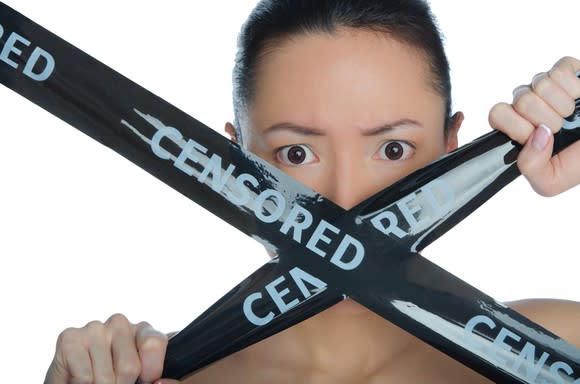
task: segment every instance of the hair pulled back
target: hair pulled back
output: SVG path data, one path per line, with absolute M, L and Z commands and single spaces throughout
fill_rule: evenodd
M 234 124 L 240 141 L 240 121 L 242 115 L 252 103 L 260 58 L 271 48 L 293 36 L 314 33 L 335 33 L 337 28 L 344 27 L 360 29 L 383 33 L 424 53 L 432 74 L 431 82 L 433 87 L 445 100 L 446 114 L 445 128 L 447 128 L 451 115 L 451 89 L 449 64 L 444 49 L 441 35 L 434 17 L 427 2 L 423 0 L 262 0 L 255 7 L 242 27 L 238 40 L 238 47 L 233 74 L 233 98 L 235 118 Z

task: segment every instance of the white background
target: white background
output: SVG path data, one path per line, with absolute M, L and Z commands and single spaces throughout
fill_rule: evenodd
M 0 294 L 2 313 L 0 320 L 0 364 L 3 382 L 40 382 L 51 360 L 57 335 L 68 326 L 81 326 L 93 319 L 104 320 L 114 312 L 123 312 L 133 321 L 147 320 L 163 331 L 179 330 L 232 286 L 268 259 L 262 248 L 137 167 L 2 86 L 0 90 L 1 121 L 0 184 Z M 230 78 L 237 32 L 256 0 L 233 0 L 217 2 L 137 1 L 102 2 L 17 0 L 6 2 L 34 20 L 220 132 L 225 121 L 232 119 Z M 537 197 L 522 179 L 512 184 L 471 217 L 424 252 L 426 256 L 500 300 L 534 297 L 555 297 L 580 300 L 577 241 L 580 188 L 551 199 Z M 562 55 L 580 56 L 578 29 L 580 4 L 577 0 L 539 1 L 431 1 L 447 39 L 447 47 L 453 71 L 455 107 L 467 114 L 460 142 L 465 143 L 488 131 L 487 112 L 495 102 L 511 100 L 511 89 L 529 81 L 535 73 L 547 70 Z

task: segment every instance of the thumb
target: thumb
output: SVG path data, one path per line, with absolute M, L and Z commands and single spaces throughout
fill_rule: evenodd
M 156 380 L 155 384 L 181 384 L 182 382 L 177 380 L 169 379 L 161 379 L 157 381 Z
M 550 196 L 557 193 L 557 170 L 552 161 L 552 153 L 554 140 L 552 132 L 546 125 L 540 124 L 528 139 L 518 158 L 518 167 L 523 175 L 527 178 L 534 190 L 541 195 L 546 196 Z

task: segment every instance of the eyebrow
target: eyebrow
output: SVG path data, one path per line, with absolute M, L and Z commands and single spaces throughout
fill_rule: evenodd
M 301 135 L 312 136 L 324 136 L 324 131 L 314 128 L 302 126 L 286 122 L 281 122 L 283 123 L 278 123 L 271 126 L 264 130 L 263 134 L 267 134 L 280 131 L 290 131 Z
M 309 136 L 323 136 L 325 135 L 324 131 L 316 128 L 308 127 L 286 122 L 282 122 L 273 125 L 264 130 L 263 134 L 267 134 L 282 131 L 288 131 L 302 135 Z M 387 132 L 389 132 L 398 128 L 411 126 L 422 127 L 422 124 L 417 121 L 412 119 L 404 118 L 391 123 L 384 124 L 378 127 L 364 130 L 360 133 L 364 136 L 377 136 Z
M 404 118 L 391 123 L 385 124 L 378 127 L 363 131 L 362 134 L 364 136 L 377 136 L 394 130 L 398 128 L 415 127 L 419 127 L 419 128 L 423 127 L 421 123 L 417 121 L 412 119 Z

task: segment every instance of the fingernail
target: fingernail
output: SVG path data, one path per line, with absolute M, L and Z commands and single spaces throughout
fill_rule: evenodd
M 540 124 L 536 130 L 535 129 L 534 135 L 532 139 L 532 145 L 536 150 L 541 151 L 545 149 L 552 134 L 551 130 L 544 124 Z

